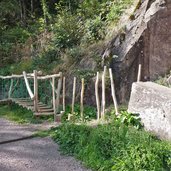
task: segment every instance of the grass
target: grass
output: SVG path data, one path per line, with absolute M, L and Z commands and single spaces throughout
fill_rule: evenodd
M 138 130 L 131 126 L 127 126 L 123 124 L 114 123 L 107 125 L 100 125 L 96 127 L 91 127 L 83 125 L 76 125 L 67 123 L 62 125 L 57 128 L 52 129 L 50 134 L 53 138 L 60 146 L 61 151 L 65 154 L 72 155 L 81 160 L 83 164 L 90 168 L 94 170 L 103 171 L 142 171 L 167 171 L 171 170 L 171 144 L 160 140 L 151 134 L 146 132 L 142 129 Z
M 0 105 L 0 117 L 2 117 L 15 122 L 20 124 L 24 124 L 29 123 L 36 124 L 44 122 L 45 120 L 52 121 L 53 119 L 52 117 L 42 116 L 38 118 L 34 117 L 32 112 L 15 104 L 11 104 L 9 105 Z

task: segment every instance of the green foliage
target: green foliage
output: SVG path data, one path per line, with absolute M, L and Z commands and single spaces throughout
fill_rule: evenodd
M 48 48 L 37 56 L 33 58 L 33 67 L 38 69 L 46 71 L 46 72 L 54 70 L 53 69 L 53 67 L 60 63 L 60 51 L 57 49 L 53 48 L 53 46 L 49 46 Z
M 88 106 L 84 106 L 84 121 L 88 121 L 92 119 L 95 119 L 96 117 L 96 109 L 93 107 Z M 80 105 L 78 104 L 77 103 L 74 107 L 74 113 L 76 121 L 80 121 L 81 120 L 80 115 Z M 68 117 L 68 114 L 71 113 L 71 107 L 69 104 L 67 107 L 66 105 L 66 110 L 63 116 L 62 117 L 62 122 L 66 122 Z
M 67 50 L 66 51 L 66 56 L 67 56 L 70 63 L 72 64 L 72 63 L 80 61 L 83 57 L 84 55 L 85 57 L 85 50 L 82 48 L 78 46 L 76 46 Z
M 31 59 L 29 61 L 29 59 L 27 60 L 23 60 L 17 63 L 11 65 L 7 67 L 1 68 L 0 73 L 0 75 L 10 75 L 11 73 L 16 74 L 20 74 L 24 71 L 29 72 L 33 72 L 33 63 Z
M 74 73 L 77 77 L 81 79 L 82 78 L 86 79 L 85 80 L 85 84 L 93 77 L 95 76 L 96 72 L 91 70 L 86 69 L 82 69 L 80 70 L 76 70 Z
M 85 27 L 84 35 L 82 39 L 82 42 L 85 43 L 92 43 L 103 39 L 105 34 L 105 22 L 102 21 L 100 16 L 98 16 L 94 19 L 90 19 L 86 20 L 85 24 L 84 28 Z
M 5 118 L 16 122 L 20 124 L 31 123 L 38 124 L 36 123 L 41 123 L 45 120 L 53 121 L 52 120 L 52 118 L 44 116 L 39 118 L 36 118 L 34 117 L 32 112 L 27 110 L 27 109 L 17 106 L 19 105 L 12 104 L 8 104 L 10 105 L 0 105 L 0 117 L 4 117 Z
M 33 72 L 32 60 L 31 60 L 27 59 L 29 60 L 24 60 L 20 62 L 17 64 L 11 66 L 11 73 L 21 74 L 23 71 L 29 72 Z
M 92 1 L 88 0 L 84 0 L 82 3 L 81 2 L 78 10 L 81 15 L 86 19 L 94 18 L 96 16 L 100 16 L 102 11 L 105 11 L 106 10 L 106 6 L 104 5 L 109 1 L 107 0 L 94 0 Z
M 115 120 L 116 120 L 117 123 L 121 125 L 122 124 L 129 126 L 130 126 L 130 125 L 135 127 L 135 128 L 139 129 L 143 127 L 140 121 L 141 121 L 137 114 L 128 113 L 127 111 L 122 110 L 118 116 L 117 116 Z
M 59 3 L 56 4 L 57 11 L 59 11 L 64 8 L 65 8 L 72 14 L 74 14 L 77 10 L 79 6 L 80 2 L 80 0 L 60 0 Z
M 19 27 L 15 27 L 11 29 L 9 29 L 6 31 L 4 33 L 1 37 L 1 38 L 5 44 L 7 42 L 14 43 L 24 43 L 28 38 L 31 34 L 30 35 L 29 31 L 23 28 Z
M 8 55 L 11 51 L 14 45 L 21 43 L 23 43 L 27 40 L 30 35 L 30 34 L 27 30 L 20 27 L 15 27 L 11 29 L 9 29 L 7 30 L 2 32 L 2 35 L 0 35 L 0 41 L 1 39 L 0 47 L 1 53 L 5 54 L 3 55 Z
M 70 14 L 67 10 L 63 10 L 60 14 L 57 19 L 57 21 L 54 26 L 54 43 L 55 47 L 62 49 L 68 48 L 72 48 L 74 46 L 79 44 L 82 34 L 81 22 L 78 18 L 77 16 L 73 15 Z
M 61 55 L 67 57 L 71 63 L 80 61 L 85 56 L 91 57 L 92 54 L 97 54 L 99 60 L 99 50 L 90 49 L 88 45 L 96 43 L 104 39 L 108 31 L 107 27 L 113 23 L 116 24 L 123 12 L 133 0 L 118 0 L 114 1 L 110 0 L 92 0 L 94 1 L 86 0 L 82 1 L 78 0 L 61 0 L 53 2 L 45 0 L 37 1 L 33 0 L 31 5 L 30 2 L 24 1 L 20 4 L 17 0 L 2 0 L 0 3 L 0 13 L 1 17 L 0 22 L 0 42 L 1 40 L 0 49 L 0 55 L 2 58 L 0 67 L 8 64 L 10 65 L 16 62 L 15 59 L 21 60 L 23 53 L 15 53 L 16 49 L 26 42 L 29 37 L 32 41 L 36 48 L 33 48 L 33 54 L 35 54 L 32 68 L 38 67 L 38 68 L 48 72 L 60 64 Z M 51 48 L 44 49 L 38 44 L 43 40 L 39 34 L 49 33 L 48 32 L 54 33 L 48 35 L 53 35 L 49 43 L 50 43 Z M 7 67 L 5 73 L 11 73 L 10 67 Z M 99 63 L 102 61 L 96 61 Z
M 48 11 L 49 11 L 48 8 L 46 0 L 41 0 L 42 9 L 43 11 L 44 21 L 44 25 L 47 26 L 48 19 L 52 18 L 51 17 Z
M 171 170 L 171 147 L 169 143 L 163 142 L 157 139 L 153 136 L 143 130 L 138 130 L 132 127 L 129 127 L 125 125 L 119 125 L 115 124 L 104 125 L 100 125 L 96 127 L 90 127 L 83 125 L 64 124 L 57 128 L 53 129 L 53 139 L 60 145 L 60 149 L 65 153 L 73 155 L 82 160 L 84 164 L 90 167 L 95 170 L 101 170 L 108 171 L 113 170 L 117 171 L 121 171 L 154 170 Z
M 130 0 L 120 0 L 118 1 L 114 1 L 110 3 L 109 8 L 109 12 L 106 17 L 108 21 L 108 22 L 112 22 L 112 21 L 116 23 L 119 19 L 121 15 L 122 15 L 124 11 L 128 6 L 129 5 L 134 1 Z
M 15 21 L 16 23 L 17 17 L 15 16 L 19 15 L 20 10 L 19 7 L 17 0 L 1 0 L 0 3 L 0 31 L 2 31 L 8 28 L 9 26 L 9 24 L 14 25 L 16 24 Z

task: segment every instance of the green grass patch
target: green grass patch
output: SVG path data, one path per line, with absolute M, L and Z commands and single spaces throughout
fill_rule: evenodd
M 138 130 L 131 126 L 127 126 L 123 124 L 116 124 L 118 122 L 107 125 L 100 125 L 96 127 L 89 127 L 84 125 L 64 124 L 56 128 L 52 129 L 51 135 L 53 138 L 60 146 L 61 151 L 66 154 L 73 155 L 77 158 L 81 160 L 87 166 L 94 170 L 105 171 L 148 171 L 162 171 L 171 169 L 171 146 L 169 143 L 162 141 L 158 139 L 154 136 L 148 133 L 141 129 Z
M 90 107 L 92 106 L 85 105 L 84 108 L 84 113 L 83 117 L 84 121 L 85 122 L 89 121 L 93 119 L 96 119 L 97 111 L 96 113 L 96 108 L 94 107 Z M 74 117 L 75 115 L 74 120 L 76 122 L 80 122 L 81 120 L 80 108 L 80 104 L 75 104 L 74 107 Z M 72 110 L 71 107 L 71 105 L 67 105 L 65 111 L 64 115 L 62 117 L 62 121 L 63 123 L 67 122 L 68 116 L 68 114 L 70 114 Z
M 53 136 L 53 129 L 49 129 L 51 130 L 43 130 L 37 131 L 34 135 L 35 137 L 39 137 L 44 138 L 44 137 Z
M 9 104 L 11 105 L 0 105 L 0 117 L 2 117 L 12 121 L 16 122 L 20 124 L 31 123 L 36 124 L 44 122 L 45 120 L 50 121 L 54 120 L 53 119 L 53 117 L 47 116 L 42 116 L 38 118 L 35 117 L 32 112 L 24 108 L 20 107 L 19 106 L 14 104 Z

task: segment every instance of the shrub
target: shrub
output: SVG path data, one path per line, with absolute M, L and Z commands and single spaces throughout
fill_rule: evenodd
M 54 66 L 60 63 L 60 53 L 59 49 L 56 49 L 52 47 L 54 46 L 49 46 L 49 48 L 44 51 L 37 56 L 33 58 L 33 66 L 36 68 L 38 68 L 47 72 L 53 69 L 53 67 L 56 67 Z
M 89 121 L 87 120 L 95 119 L 96 117 L 96 109 L 93 107 L 88 106 L 84 106 L 84 121 Z M 74 113 L 76 117 L 76 120 L 79 121 L 81 120 L 80 115 L 80 105 L 78 104 L 77 103 L 74 107 L 74 109 L 75 113 Z M 69 106 L 66 106 L 66 110 L 63 116 L 62 117 L 62 121 L 65 122 L 66 122 L 67 118 L 68 118 L 68 114 L 71 113 L 71 106 L 67 105 Z
M 79 46 L 77 46 L 72 48 L 71 48 L 67 50 L 66 51 L 66 56 L 67 56 L 70 63 L 72 63 L 80 61 L 83 57 L 85 53 L 84 49 Z
M 54 140 L 59 143 L 61 150 L 66 153 L 74 155 L 78 158 L 82 160 L 84 164 L 90 167 L 95 170 L 102 170 L 106 171 L 111 170 L 120 171 L 127 171 L 131 170 L 135 171 L 140 170 L 171 170 L 171 147 L 169 143 L 163 142 L 157 139 L 157 138 L 143 130 L 138 130 L 132 127 L 123 125 L 119 125 L 115 124 L 104 125 L 100 125 L 94 128 L 83 125 L 64 124 L 57 128 L 55 128 L 53 136 Z
M 86 21 L 85 26 L 85 32 L 83 37 L 82 40 L 83 43 L 92 43 L 96 41 L 98 41 L 104 38 L 105 32 L 105 23 L 102 21 L 100 16 L 98 16 L 94 19 L 90 19 Z
M 131 0 L 118 0 L 120 1 L 115 1 L 111 2 L 109 7 L 110 9 L 108 15 L 107 13 L 107 18 L 108 22 L 112 22 L 112 21 L 116 22 L 118 21 L 120 16 L 122 15 L 124 11 L 128 6 L 129 5 L 134 1 Z
M 61 49 L 70 48 L 74 46 L 79 44 L 82 36 L 82 26 L 81 22 L 77 16 L 73 15 L 70 14 L 67 10 L 63 10 L 59 15 L 55 24 L 54 29 L 54 40 L 53 40 L 56 47 Z
M 2 37 L 0 37 L 3 42 L 6 43 L 4 42 L 15 43 L 23 43 L 27 40 L 30 35 L 30 34 L 27 30 L 20 27 L 14 27 L 14 28 L 6 30 L 3 35 L 0 36 Z
M 142 128 L 143 126 L 140 121 L 141 121 L 137 114 L 127 113 L 129 112 L 122 110 L 124 111 L 122 111 L 120 113 L 115 119 L 116 122 L 121 125 L 122 124 L 129 126 L 133 126 L 138 129 Z

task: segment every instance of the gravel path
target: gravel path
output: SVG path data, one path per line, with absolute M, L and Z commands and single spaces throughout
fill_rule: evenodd
M 60 154 L 58 145 L 52 141 L 49 137 L 45 137 L 47 138 L 33 138 L 19 141 L 2 144 L 0 144 L 0 171 L 91 171 L 81 166 L 80 162 L 76 161 L 73 157 L 65 156 Z M 4 141 L 11 140 L 24 137 L 25 136 L 29 136 L 33 134 L 33 132 L 38 128 L 35 128 L 31 126 L 25 126 L 17 125 L 12 122 L 0 118 L 0 143 Z

